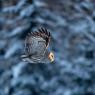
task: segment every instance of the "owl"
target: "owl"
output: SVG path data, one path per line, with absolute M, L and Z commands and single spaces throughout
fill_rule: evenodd
M 46 31 L 48 30 L 44 28 L 41 28 L 37 30 L 37 31 L 29 33 L 26 37 L 25 42 L 25 54 L 21 56 L 24 62 L 25 61 L 29 63 L 49 63 L 54 61 L 54 55 L 52 51 L 51 53 L 48 49 L 51 38 L 51 36 L 50 32 Z

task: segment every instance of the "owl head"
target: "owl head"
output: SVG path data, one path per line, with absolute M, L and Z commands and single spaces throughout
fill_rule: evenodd
M 54 60 L 54 53 L 52 52 L 50 52 L 48 56 L 48 58 L 50 61 L 51 62 L 55 61 Z

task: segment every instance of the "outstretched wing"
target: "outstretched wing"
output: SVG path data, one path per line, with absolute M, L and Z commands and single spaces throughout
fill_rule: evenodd
M 48 47 L 50 40 L 50 31 L 49 33 L 46 29 L 42 28 L 40 30 L 39 28 L 37 32 L 32 32 L 26 37 L 25 44 L 25 48 L 26 54 L 30 55 L 39 56 L 44 55 L 45 52 L 47 47 Z

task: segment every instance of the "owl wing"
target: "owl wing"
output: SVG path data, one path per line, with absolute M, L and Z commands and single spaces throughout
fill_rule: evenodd
M 42 28 L 40 30 L 39 28 L 37 32 L 32 32 L 26 37 L 25 44 L 25 48 L 26 54 L 30 55 L 39 56 L 44 55 L 49 44 L 50 40 L 50 31 L 49 33 L 46 29 Z

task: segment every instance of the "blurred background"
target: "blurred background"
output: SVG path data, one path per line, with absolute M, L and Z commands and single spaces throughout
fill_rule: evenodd
M 0 0 L 0 95 L 95 95 L 95 0 Z M 51 45 L 53 53 L 54 51 L 55 57 L 55 61 L 54 63 L 46 64 L 25 64 L 20 58 L 20 57 L 23 52 L 24 45 L 24 41 L 26 36 L 29 32 L 37 30 L 37 28 L 41 28 L 39 27 L 44 27 L 48 29 L 48 31 L 50 31 L 52 35 L 52 40 Z

